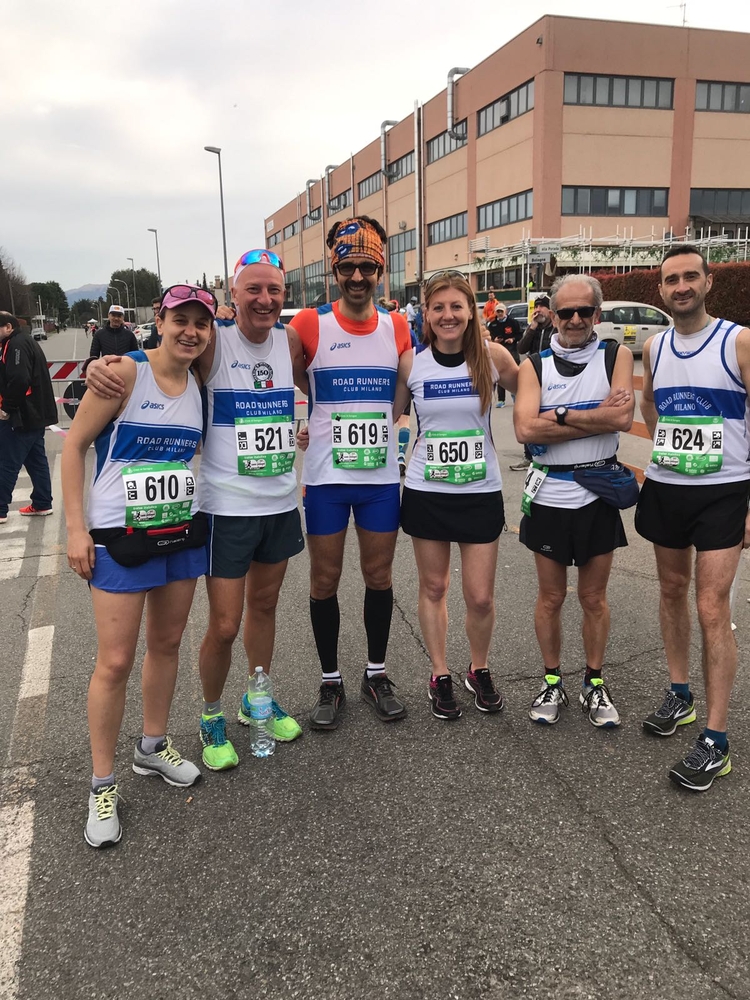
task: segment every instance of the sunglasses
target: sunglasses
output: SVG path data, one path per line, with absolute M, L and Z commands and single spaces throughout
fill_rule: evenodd
M 270 264 L 283 272 L 285 271 L 283 263 L 280 257 L 272 251 L 263 249 L 251 250 L 242 255 L 235 266 L 235 270 L 240 266 L 244 266 L 250 264 L 263 263 Z
M 181 284 L 167 288 L 163 294 L 163 299 L 169 295 L 175 299 L 187 301 L 191 299 L 195 299 L 209 306 L 215 311 L 218 305 L 217 300 L 210 291 Z
M 436 280 L 446 278 L 461 278 L 469 282 L 468 276 L 464 273 L 458 270 L 449 269 L 438 272 L 430 276 L 426 283 L 427 287 Z
M 593 317 L 598 308 L 594 306 L 581 306 L 583 307 L 565 308 L 561 308 L 556 311 L 558 317 L 563 320 L 570 320 L 577 313 L 580 319 L 587 319 Z
M 373 262 L 367 261 L 359 263 L 349 262 L 346 261 L 335 265 L 335 270 L 344 277 L 351 277 L 358 269 L 363 277 L 372 277 L 379 269 L 379 265 Z

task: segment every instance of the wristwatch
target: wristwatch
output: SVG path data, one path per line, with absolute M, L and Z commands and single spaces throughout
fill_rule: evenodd
M 560 426 L 565 426 L 566 418 L 569 408 L 565 406 L 557 406 L 554 411 L 557 421 Z

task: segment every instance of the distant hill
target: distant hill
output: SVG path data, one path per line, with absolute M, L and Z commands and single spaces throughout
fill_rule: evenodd
M 87 284 L 78 288 L 65 291 L 69 307 L 81 299 L 88 299 L 96 301 L 99 298 L 106 298 L 107 284 L 104 284 Z

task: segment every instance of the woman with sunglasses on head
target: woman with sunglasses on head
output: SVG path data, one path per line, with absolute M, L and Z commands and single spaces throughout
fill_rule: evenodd
M 146 607 L 146 653 L 142 669 L 143 735 L 135 746 L 133 770 L 140 775 L 157 775 L 173 786 L 188 787 L 201 778 L 198 768 L 180 756 L 166 732 L 178 665 L 178 652 L 198 577 L 206 573 L 205 518 L 195 510 L 195 478 L 190 466 L 202 433 L 202 398 L 190 368 L 211 341 L 217 302 L 210 292 L 182 284 L 166 290 L 156 322 L 162 341 L 156 350 L 132 352 L 121 359 L 118 369 L 125 393 L 109 400 L 90 392 L 83 399 L 62 451 L 62 479 L 68 536 L 68 563 L 90 585 L 98 639 L 97 659 L 89 689 L 88 710 L 93 767 L 85 840 L 96 849 L 118 842 L 122 833 L 117 810 L 118 788 L 114 775 L 114 757 L 125 706 L 126 686 L 133 665 L 143 613 Z M 95 466 L 88 499 L 88 516 L 84 518 L 84 477 L 86 453 L 95 444 Z
M 401 526 L 412 537 L 419 576 L 419 619 L 432 666 L 429 694 L 433 714 L 440 719 L 457 720 L 462 714 L 454 696 L 446 655 L 448 619 L 446 598 L 450 580 L 450 542 L 458 543 L 461 555 L 463 596 L 466 604 L 466 630 L 472 658 L 465 680 L 479 711 L 493 713 L 502 710 L 504 700 L 495 687 L 487 663 L 494 622 L 494 588 L 499 536 L 505 524 L 501 477 L 490 425 L 492 396 L 496 383 L 515 393 L 518 367 L 506 348 L 484 340 L 474 294 L 465 276 L 452 270 L 432 275 L 425 288 L 424 343 L 401 359 L 394 413 L 398 414 L 409 396 L 413 399 L 419 430 L 406 476 L 401 509 Z

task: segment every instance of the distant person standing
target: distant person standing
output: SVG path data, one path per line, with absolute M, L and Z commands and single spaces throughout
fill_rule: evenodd
M 484 305 L 482 314 L 484 323 L 486 325 L 495 318 L 495 311 L 498 303 L 497 302 L 494 290 L 490 290 L 487 301 Z
M 501 344 L 510 353 L 517 365 L 519 361 L 517 346 L 521 338 L 521 331 L 518 322 L 512 317 L 507 315 L 506 307 L 501 303 L 497 303 L 494 319 L 486 325 L 492 341 Z M 498 381 L 497 386 L 497 394 L 498 398 L 497 407 L 505 406 L 506 393 L 505 389 Z
M 412 296 L 406 307 L 406 318 L 411 332 L 414 333 L 417 312 L 419 311 L 418 301 L 417 297 Z
M 20 470 L 25 467 L 32 481 L 31 503 L 18 512 L 25 516 L 44 516 L 52 514 L 51 479 L 44 441 L 45 428 L 57 421 L 57 409 L 45 355 L 40 347 L 29 334 L 21 330 L 18 319 L 8 312 L 0 311 L 0 524 L 7 522 L 8 510 Z
M 157 296 L 152 301 L 152 306 L 154 321 L 151 325 L 151 332 L 149 336 L 143 343 L 143 349 L 146 350 L 156 349 L 161 343 L 161 337 L 158 331 L 156 320 L 161 310 L 162 296 Z
M 90 357 L 96 358 L 107 355 L 117 355 L 121 356 L 139 349 L 136 336 L 132 331 L 124 326 L 125 320 L 124 309 L 118 305 L 111 305 L 108 312 L 108 322 L 100 329 L 95 332 L 93 336 L 90 351 Z

